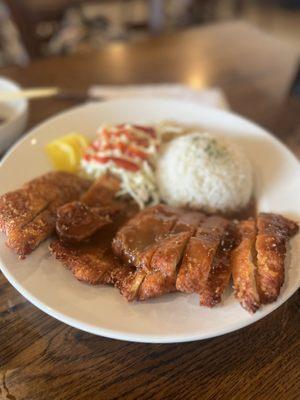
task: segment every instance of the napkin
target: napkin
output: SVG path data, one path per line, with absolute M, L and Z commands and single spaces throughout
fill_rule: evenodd
M 178 99 L 195 102 L 211 107 L 223 109 L 229 109 L 229 105 L 225 96 L 222 90 L 218 88 L 213 88 L 195 89 L 182 84 L 148 84 L 144 85 L 124 85 L 120 86 L 110 85 L 96 85 L 89 88 L 88 93 L 91 97 L 96 98 L 114 99 L 128 97 L 158 97 Z

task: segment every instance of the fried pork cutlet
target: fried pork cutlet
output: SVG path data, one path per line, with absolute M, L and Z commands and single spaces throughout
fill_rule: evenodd
M 204 221 L 197 230 L 195 236 L 191 237 L 186 249 L 179 271 L 176 283 L 177 290 L 188 293 L 197 293 L 201 295 L 207 289 L 208 291 L 208 277 L 215 272 L 212 270 L 217 268 L 213 263 L 218 250 L 225 237 L 230 222 L 224 218 L 216 216 L 211 216 Z M 205 303 L 204 299 L 201 300 Z
M 138 270 L 131 266 L 123 265 L 122 267 L 116 268 L 112 271 L 111 276 L 111 282 L 115 287 L 119 289 L 121 295 L 128 301 L 139 300 L 140 287 L 146 276 L 146 271 L 139 269 Z
M 111 250 L 111 241 L 115 233 L 116 229 L 112 223 L 111 225 L 104 227 L 102 231 L 95 235 L 95 237 L 89 242 L 83 242 L 76 245 L 67 245 L 59 240 L 53 241 L 50 245 L 50 252 L 54 255 L 56 259 L 60 260 L 64 266 L 68 268 L 78 280 L 86 282 L 90 284 L 110 283 L 110 274 L 113 269 L 119 265 Z
M 160 243 L 164 238 L 172 229 L 176 222 L 178 212 L 179 211 L 168 206 L 158 205 L 141 211 L 125 224 L 117 233 L 113 240 L 112 247 L 115 254 L 123 260 L 126 264 L 135 266 L 137 269 L 142 267 L 150 270 L 150 262 L 155 251 Z
M 245 309 L 253 314 L 262 304 L 269 303 L 275 301 L 279 295 L 280 289 L 284 281 L 284 264 L 286 255 L 288 240 L 298 232 L 298 226 L 296 223 L 276 214 L 260 213 L 256 220 L 248 220 L 240 222 L 238 229 L 240 236 L 240 245 L 233 251 L 231 260 L 232 266 L 235 295 Z
M 49 247 L 50 251 L 56 259 L 61 261 L 64 266 L 69 269 L 78 280 L 94 285 L 102 283 L 107 284 L 113 284 L 124 279 L 133 270 L 129 267 L 123 266 L 120 261 L 113 253 L 111 247 L 112 240 L 116 233 L 117 229 L 125 223 L 132 215 L 136 209 L 134 205 L 124 202 L 124 212 L 117 215 L 115 219 L 111 224 L 104 226 L 102 230 L 93 235 L 90 241 L 84 241 L 77 243 L 68 244 L 60 240 L 54 240 Z
M 122 257 L 127 264 L 135 266 L 137 269 L 135 273 L 131 273 L 124 281 L 117 284 L 123 296 L 130 300 L 136 299 L 141 300 L 159 296 L 176 290 L 177 267 L 180 263 L 184 249 L 188 241 L 205 217 L 202 213 L 177 209 L 162 205 L 160 205 L 142 211 L 138 214 L 119 230 L 113 242 L 113 248 L 116 254 Z
M 90 207 L 78 201 L 74 201 L 66 204 L 58 209 L 57 212 L 56 231 L 61 240 L 67 243 L 80 242 L 90 237 L 100 229 L 112 222 L 109 212 L 97 207 Z
M 75 243 L 88 239 L 96 232 L 112 222 L 114 217 L 121 211 L 125 204 L 124 202 L 116 201 L 115 196 L 121 186 L 119 180 L 111 175 L 104 175 L 92 184 L 88 191 L 77 201 L 68 203 L 58 209 L 57 213 L 56 228 L 57 233 L 61 240 L 67 243 Z
M 238 233 L 240 237 L 240 243 L 233 251 L 231 257 L 232 273 L 235 296 L 239 301 L 243 308 L 253 314 L 260 306 L 260 298 L 258 292 L 256 280 L 257 269 L 256 264 L 256 251 L 255 247 L 257 232 L 255 219 L 241 221 L 238 226 Z
M 120 189 L 120 180 L 116 176 L 109 174 L 105 174 L 96 180 L 91 186 L 88 191 L 84 193 L 80 199 L 80 201 L 88 206 L 94 207 L 95 206 L 104 206 L 111 205 L 113 202 L 115 205 L 115 197 L 117 193 Z
M 236 227 L 233 223 L 229 223 L 228 227 L 223 235 L 210 268 L 207 280 L 200 294 L 200 304 L 209 307 L 213 307 L 220 302 L 225 289 L 228 287 L 231 275 L 231 253 L 236 245 L 237 241 Z
M 50 172 L 27 183 L 21 189 L 5 194 L 0 197 L 0 229 L 4 232 L 7 237 L 7 245 L 15 251 L 20 257 L 24 257 L 33 251 L 39 244 L 53 233 L 55 227 L 56 213 L 57 208 L 66 203 L 77 199 L 88 189 L 90 182 L 75 175 L 63 172 Z
M 269 303 L 275 301 L 278 297 L 282 285 L 284 281 L 284 264 L 287 250 L 288 240 L 298 232 L 298 225 L 294 222 L 280 215 L 268 213 L 260 213 L 257 218 L 257 236 L 256 241 L 257 263 L 257 284 L 260 297 L 263 304 Z
M 176 267 L 182 256 L 183 250 L 188 239 L 195 231 L 200 221 L 204 218 L 203 214 L 194 212 L 184 212 L 164 206 L 158 206 L 142 211 L 126 223 L 131 211 L 126 207 L 127 216 L 120 214 L 114 222 L 94 235 L 89 242 L 66 244 L 61 241 L 54 241 L 50 246 L 50 250 L 54 256 L 70 269 L 76 278 L 91 284 L 107 283 L 115 285 L 120 291 L 122 295 L 130 301 L 136 299 L 142 300 L 152 297 L 156 297 L 165 293 L 175 290 L 176 274 Z M 111 244 L 113 237 L 118 237 L 120 231 L 124 231 L 129 225 L 129 239 L 124 232 L 126 240 L 126 250 L 124 254 L 128 256 L 126 265 L 122 265 L 119 259 L 112 253 Z M 138 262 L 143 261 L 137 270 L 132 264 L 132 253 Z M 146 264 L 146 254 L 151 254 Z M 141 218 L 141 214 L 146 214 L 148 218 Z M 119 233 L 115 235 L 118 228 L 120 228 Z M 154 226 L 156 221 L 159 226 Z
M 180 266 L 186 246 L 189 240 L 206 217 L 203 213 L 195 212 L 181 211 L 175 224 L 171 231 L 158 246 L 152 256 L 150 267 L 151 272 L 147 274 L 141 285 L 139 293 L 139 299 L 144 300 L 152 297 L 156 297 L 169 292 L 176 291 L 176 282 L 178 270 Z
M 109 247 L 105 246 L 101 240 L 97 242 L 88 243 L 86 246 L 81 245 L 77 247 L 73 246 L 69 247 L 59 240 L 55 240 L 50 245 L 50 252 L 54 255 L 57 260 L 61 261 L 63 265 L 69 269 L 78 280 L 94 285 L 102 283 L 112 283 L 111 272 L 118 266 L 118 262 L 111 252 Z
M 145 268 L 138 268 L 122 281 L 119 280 L 116 285 L 119 289 L 121 293 L 128 301 L 137 300 L 144 300 L 162 295 L 176 290 L 175 286 L 177 274 L 177 266 L 181 258 L 184 247 L 190 236 L 189 232 L 183 232 L 175 234 L 172 233 L 160 242 L 153 255 L 150 264 Z

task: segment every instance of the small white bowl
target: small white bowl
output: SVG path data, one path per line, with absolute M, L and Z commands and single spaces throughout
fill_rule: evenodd
M 16 141 L 19 136 L 23 133 L 26 126 L 28 115 L 28 101 L 25 99 L 16 100 L 5 102 L 0 102 L 0 118 L 6 120 L 2 123 L 0 123 L 0 153 L 2 153 L 12 144 Z M 21 87 L 15 83 L 5 78 L 0 77 L 0 90 L 11 91 L 16 91 L 21 90 Z

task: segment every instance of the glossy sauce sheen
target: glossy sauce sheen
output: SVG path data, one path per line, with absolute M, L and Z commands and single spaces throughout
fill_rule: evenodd
M 114 221 L 113 223 L 106 226 L 92 236 L 90 240 L 82 241 L 77 244 L 67 244 L 57 240 L 52 243 L 50 247 L 53 254 L 59 260 L 70 270 L 78 280 L 86 282 L 90 284 L 114 283 L 111 279 L 113 272 L 116 269 L 125 273 L 132 264 L 141 267 L 147 267 L 154 254 L 159 254 L 160 242 L 167 238 L 169 232 L 173 232 L 174 225 L 176 221 L 175 215 L 166 213 L 162 221 L 158 224 L 157 229 L 153 226 L 154 230 L 149 229 L 149 223 L 152 227 L 151 219 L 147 218 L 147 208 L 144 219 L 145 229 L 136 236 L 134 228 L 132 234 L 127 237 L 126 246 L 132 247 L 136 250 L 136 246 L 142 246 L 141 251 L 135 251 L 132 254 L 132 259 L 118 248 L 118 244 L 114 241 L 114 253 L 112 249 L 112 244 L 118 230 L 135 215 L 139 212 L 138 208 L 135 204 L 127 203 L 123 210 Z M 253 202 L 250 207 L 234 217 L 244 218 L 251 216 L 255 216 L 255 203 Z M 155 241 L 153 235 L 154 231 L 156 232 Z M 162 246 L 163 253 L 165 248 Z
M 67 268 L 71 270 L 74 275 L 78 280 L 86 282 L 90 284 L 111 283 L 110 276 L 115 267 L 121 266 L 120 262 L 117 257 L 113 254 L 111 246 L 113 238 L 120 227 L 131 217 L 137 212 L 137 206 L 130 204 L 125 206 L 125 211 L 121 212 L 112 224 L 108 225 L 95 234 L 90 240 L 84 241 L 77 244 L 66 244 L 57 239 L 50 244 L 50 249 L 57 259 L 61 261 Z
M 73 249 L 80 251 L 80 253 L 91 252 L 95 254 L 104 254 L 108 255 L 109 253 L 115 258 L 112 251 L 111 246 L 112 240 L 119 228 L 120 228 L 131 218 L 139 211 L 137 207 L 133 204 L 129 204 L 125 209 L 115 221 L 114 223 L 104 228 L 93 236 L 91 240 L 77 244 L 68 245 L 67 247 Z M 251 200 L 247 208 L 237 212 L 228 214 L 219 214 L 229 219 L 234 218 L 239 220 L 246 219 L 257 216 L 257 206 L 255 200 Z M 150 236 L 148 239 L 149 243 L 154 239 Z M 147 239 L 143 237 L 143 242 L 147 241 Z

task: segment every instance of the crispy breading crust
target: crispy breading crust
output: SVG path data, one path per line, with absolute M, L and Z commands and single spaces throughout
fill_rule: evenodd
M 39 243 L 48 237 L 53 233 L 55 225 L 55 215 L 58 207 L 67 202 L 78 199 L 89 186 L 91 182 L 71 174 L 63 172 L 50 172 L 27 183 L 21 189 L 5 194 L 0 197 L 0 229 L 7 235 L 7 245 L 15 251 L 21 258 L 26 256 L 39 245 Z
M 187 246 L 179 271 L 176 283 L 177 290 L 188 293 L 196 293 L 200 294 L 206 286 L 207 282 L 214 258 L 224 235 L 228 225 L 228 221 L 221 217 L 213 216 L 207 218 L 198 229 L 195 236 L 191 238 Z
M 172 208 L 165 206 L 160 205 L 143 210 L 132 218 L 127 224 L 120 228 L 112 242 L 112 246 L 114 253 L 129 265 L 133 265 L 137 268 L 148 268 L 151 259 L 160 242 L 172 229 L 176 222 L 176 212 L 174 212 Z
M 81 241 L 90 239 L 96 232 L 112 222 L 122 209 L 126 206 L 126 202 L 114 199 L 120 188 L 120 183 L 119 179 L 109 174 L 105 174 L 96 180 L 85 193 L 81 196 L 80 201 L 75 201 L 65 204 L 57 209 L 56 231 L 60 239 L 67 244 L 74 243 L 80 243 Z
M 232 267 L 235 295 L 245 309 L 252 313 L 260 307 L 261 300 L 259 286 L 262 278 L 265 285 L 270 285 L 269 270 L 274 275 L 274 259 L 280 267 L 276 272 L 278 277 L 268 288 L 268 295 L 271 288 L 279 292 L 287 241 L 298 229 L 298 225 L 282 217 L 269 214 L 260 214 L 256 220 L 243 221 L 237 225 L 224 218 L 215 216 L 206 217 L 199 213 L 191 214 L 182 210 L 175 215 L 173 209 L 167 208 L 164 216 L 164 206 L 160 206 L 140 212 L 130 220 L 126 219 L 115 223 L 98 233 L 98 239 L 93 238 L 92 242 L 69 247 L 56 240 L 51 245 L 51 251 L 66 267 L 70 269 L 76 278 L 91 284 L 111 284 L 118 288 L 120 292 L 128 301 L 145 300 L 178 290 L 199 293 L 201 305 L 212 307 L 221 301 L 222 295 L 229 282 Z M 127 265 L 122 264 L 121 260 L 114 255 L 111 248 L 112 237 L 119 237 L 119 241 L 126 240 L 121 246 L 121 254 L 127 260 Z M 276 259 L 273 254 L 274 248 L 269 245 L 274 243 L 274 237 L 278 239 L 281 247 L 276 248 Z M 264 260 L 261 271 L 264 275 L 258 276 L 258 268 Z M 121 226 L 119 233 L 115 231 Z M 163 233 L 159 230 L 163 225 Z M 277 253 L 280 249 L 280 258 Z M 136 269 L 135 262 L 139 263 Z M 262 254 L 267 254 L 266 259 Z M 237 231 L 239 238 L 237 242 Z
M 294 222 L 280 215 L 274 214 L 260 213 L 257 218 L 257 237 L 256 241 L 257 261 L 257 281 L 260 297 L 263 304 L 272 302 L 276 300 L 280 292 L 280 289 L 284 281 L 284 264 L 287 250 L 288 240 L 298 232 L 298 225 Z
M 93 234 L 108 224 L 112 223 L 112 219 L 110 217 L 109 212 L 102 212 L 102 209 L 90 207 L 79 201 L 72 201 L 58 208 L 56 216 L 56 232 L 61 240 L 66 243 L 80 243 L 80 242 L 90 238 Z
M 225 289 L 228 287 L 231 274 L 231 263 L 230 261 L 232 249 L 236 246 L 237 240 L 236 228 L 233 223 L 229 223 L 223 235 L 213 261 L 211 267 L 207 280 L 200 294 L 200 304 L 209 307 L 213 307 L 220 302 Z
M 89 248 L 80 249 L 80 248 L 68 247 L 59 240 L 55 240 L 49 245 L 50 252 L 54 255 L 57 260 L 61 261 L 63 265 L 69 269 L 78 280 L 94 285 L 102 283 L 112 283 L 110 275 L 114 268 L 118 266 L 118 264 L 111 253 L 106 253 L 101 249 L 98 251 L 93 251 Z
M 120 180 L 116 177 L 112 175 L 105 174 L 92 183 L 88 191 L 85 192 L 80 199 L 81 202 L 88 206 L 100 206 L 111 205 L 114 201 L 116 193 L 120 190 Z
M 231 258 L 235 295 L 245 309 L 253 314 L 260 306 L 260 304 L 271 303 L 277 299 L 282 285 L 284 281 L 284 264 L 286 256 L 287 246 L 289 239 L 298 232 L 298 225 L 284 217 L 276 214 L 266 213 L 260 213 L 256 220 L 247 220 L 240 223 L 238 228 L 240 235 L 240 244 L 233 252 Z
M 160 205 L 142 211 L 119 230 L 113 243 L 113 248 L 116 254 L 122 257 L 128 264 L 133 265 L 137 268 L 136 272 L 130 275 L 120 289 L 123 296 L 130 300 L 144 300 L 162 295 L 176 290 L 177 267 L 181 260 L 184 249 L 189 239 L 205 216 L 199 212 L 187 211 L 172 208 L 167 206 Z
M 122 281 L 131 270 L 121 264 L 119 259 L 112 253 L 111 246 L 112 240 L 116 233 L 117 229 L 127 221 L 134 209 L 128 206 L 125 212 L 118 215 L 115 221 L 111 224 L 106 226 L 100 231 L 94 235 L 90 241 L 85 241 L 75 244 L 66 244 L 59 240 L 54 240 L 50 245 L 50 252 L 68 268 L 78 280 L 94 285 L 102 283 L 107 284 L 114 284 Z
M 243 308 L 253 314 L 260 306 L 260 299 L 257 288 L 256 279 L 257 268 L 256 265 L 256 256 L 255 245 L 257 232 L 256 231 L 256 224 L 255 220 L 241 221 L 238 227 L 238 232 L 240 236 L 240 241 L 239 246 L 234 249 L 231 256 L 232 272 L 235 296 L 239 301 Z
M 182 232 L 178 233 L 170 233 L 170 236 L 164 239 L 157 248 L 152 257 L 149 269 L 138 269 L 137 275 L 144 274 L 144 278 L 140 281 L 140 285 L 138 290 L 136 293 L 136 299 L 141 300 L 157 297 L 172 292 L 176 290 L 177 266 L 181 259 L 183 250 L 188 240 L 191 235 L 190 232 Z

